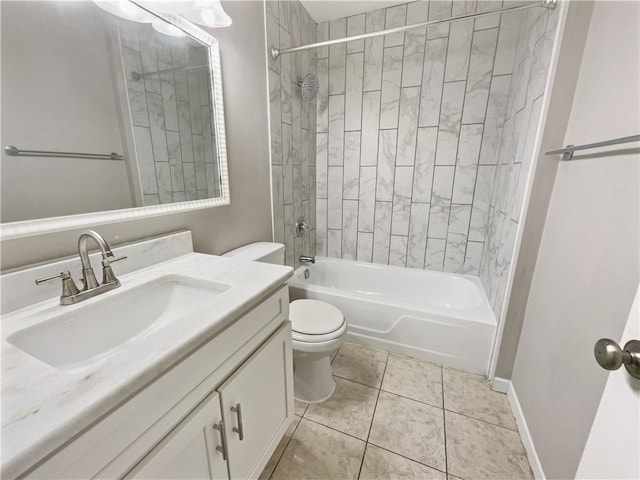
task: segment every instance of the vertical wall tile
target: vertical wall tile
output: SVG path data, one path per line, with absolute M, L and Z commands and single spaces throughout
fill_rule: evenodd
M 407 236 L 400 236 L 392 235 L 390 240 L 389 261 L 389 265 L 395 266 L 406 267 L 407 247 Z
M 275 18 L 271 15 L 267 15 L 265 19 L 266 23 L 267 44 L 267 48 L 280 48 L 280 27 L 277 18 Z M 281 61 L 280 57 L 274 60 L 269 54 L 268 57 L 268 68 L 276 73 L 280 73 L 281 66 Z M 266 2 L 270 4 L 274 2 Z
M 513 72 L 514 60 L 519 32 L 522 18 L 522 11 L 506 13 L 501 15 L 500 27 L 493 73 L 495 75 L 511 74 Z
M 383 36 L 365 39 L 364 76 L 364 91 L 380 90 L 382 79 L 382 66 L 384 42 Z M 385 10 L 381 9 L 366 13 L 366 32 L 372 32 L 384 29 L 385 15 Z
M 473 38 L 472 53 L 469 68 L 469 74 L 467 83 L 463 116 L 462 123 L 480 123 L 484 121 L 491 80 L 491 75 L 498 33 L 498 29 L 491 29 L 475 32 Z
M 328 223 L 327 225 L 329 229 L 342 229 L 342 214 L 343 168 L 341 167 L 330 167 L 328 169 Z
M 429 20 L 436 20 L 450 17 L 452 10 L 452 0 L 431 0 L 429 3 Z M 442 37 L 446 37 L 449 32 L 449 24 L 442 24 L 428 27 L 427 32 L 427 38 L 430 39 Z
M 406 3 L 401 5 L 394 6 L 386 9 L 385 29 L 388 29 L 405 25 L 407 8 Z M 403 45 L 404 41 L 404 33 L 397 33 L 384 36 L 384 44 L 385 48 L 394 46 Z
M 358 232 L 357 245 L 357 260 L 365 262 L 372 262 L 373 248 L 373 233 Z
M 417 149 L 415 167 L 412 200 L 416 202 L 430 203 L 432 190 L 434 168 L 435 164 L 436 144 L 438 131 L 437 127 L 427 127 L 418 129 Z
M 428 236 L 431 238 L 446 238 L 447 234 L 451 201 L 452 190 L 454 175 L 454 167 L 444 166 L 435 166 L 434 178 L 431 202 L 430 217 Z
M 400 114 L 398 132 L 397 158 L 396 165 L 414 165 L 415 159 L 416 147 L 417 127 L 420 91 L 419 87 L 401 88 L 400 107 Z
M 389 252 L 391 228 L 392 202 L 376 202 L 375 209 L 375 222 L 374 233 L 373 256 L 373 263 L 388 264 L 389 258 Z
M 444 84 L 437 145 L 436 160 L 436 165 L 454 165 L 455 163 L 461 119 L 462 119 L 462 109 L 464 100 L 465 82 L 453 82 Z
M 361 130 L 362 99 L 363 100 L 362 88 L 363 80 L 363 69 L 364 53 L 347 54 L 347 62 L 346 85 L 344 129 L 348 131 L 357 130 Z
M 377 171 L 376 167 L 360 167 L 359 200 L 358 230 L 362 232 L 373 232 L 374 224 L 375 203 L 376 193 L 376 175 Z
M 469 241 L 467 244 L 464 262 L 463 274 L 468 275 L 478 276 L 480 271 L 480 264 L 482 256 L 483 247 L 483 243 L 479 242 L 475 242 Z
M 498 27 L 500 24 L 500 14 L 496 14 L 478 18 L 475 19 L 475 30 L 481 30 Z M 483 12 L 496 9 L 501 7 L 502 1 L 486 0 L 478 0 L 476 10 L 478 12 Z
M 402 68 L 403 46 L 386 48 L 384 50 L 380 116 L 380 128 L 383 129 L 397 128 L 398 124 L 399 103 Z
M 395 160 L 397 137 L 397 130 L 380 130 L 379 151 L 377 169 L 376 201 L 393 201 L 393 193 L 395 166 Z
M 411 197 L 414 167 L 396 167 L 395 172 L 395 181 L 393 195 L 392 226 L 392 235 L 408 235 L 409 231 L 409 225 L 411 206 Z
M 345 132 L 344 176 L 343 199 L 358 200 L 358 193 L 360 169 L 360 131 L 353 132 Z
M 272 164 L 277 165 L 282 165 L 282 151 L 281 112 L 281 98 L 280 93 L 281 85 L 280 76 L 271 70 L 269 70 L 270 113 L 270 124 L 271 132 L 270 136 L 271 144 L 271 156 Z
M 358 213 L 358 200 L 344 200 L 343 205 L 342 234 L 342 258 L 355 260 L 357 255 L 357 235 Z
M 135 125 L 133 127 L 137 157 L 143 194 L 157 194 L 158 191 L 151 138 L 151 134 L 149 128 L 142 127 Z
M 316 201 L 316 253 L 320 256 L 327 256 L 327 236 L 328 232 L 327 223 L 327 199 L 322 199 L 318 198 Z
M 450 215 L 445 254 L 444 271 L 455 273 L 462 273 L 463 271 L 466 249 L 471 210 L 471 205 L 452 205 Z
M 446 241 L 445 239 L 428 238 L 427 243 L 425 262 L 424 268 L 430 270 L 441 271 L 443 270 Z
M 347 18 L 347 36 L 352 36 L 359 35 L 365 33 L 365 14 L 355 15 Z M 350 54 L 360 52 L 364 52 L 365 49 L 364 44 L 364 40 L 358 40 L 347 43 L 347 54 Z
M 317 132 L 328 132 L 329 124 L 329 109 L 328 111 L 329 103 L 328 84 L 329 68 L 328 59 L 318 59 L 317 64 L 317 74 L 319 81 L 319 90 L 317 96 Z
M 285 239 L 284 224 L 284 203 L 282 177 L 282 166 L 272 166 L 272 171 L 273 213 L 274 242 L 283 243 Z
M 282 122 L 290 124 L 292 123 L 292 86 L 291 82 L 292 74 L 292 59 L 291 55 L 284 55 L 280 57 L 281 65 L 280 69 L 281 75 L 281 91 L 282 109 L 281 107 Z M 280 44 L 282 49 L 288 48 L 291 46 L 289 33 L 282 28 L 280 28 Z
M 460 204 L 471 204 L 473 199 L 480 148 L 482 138 L 483 128 L 481 124 L 461 125 L 456 166 L 452 202 Z
M 450 29 L 448 46 L 446 58 L 445 82 L 458 81 L 467 79 L 473 32 L 474 20 L 466 20 L 468 21 L 457 22 L 450 25 Z
M 505 75 L 492 78 L 487 109 L 487 113 L 484 125 L 484 130 L 480 155 L 480 164 L 496 164 L 497 161 L 500 137 L 504 124 L 507 100 L 511 81 L 511 75 Z
M 329 137 L 328 141 L 329 161 L 329 165 L 343 165 L 344 147 L 344 95 L 330 95 L 329 100 Z
M 327 198 L 327 178 L 328 156 L 328 133 L 317 133 L 316 140 L 316 198 Z
M 435 39 L 426 41 L 425 56 L 422 79 L 422 85 L 420 103 L 420 111 L 419 126 L 438 126 L 440 117 L 440 108 L 442 96 L 444 74 L 447 44 L 447 37 Z
M 291 126 L 287 124 L 282 124 L 283 166 L 283 184 L 284 200 L 285 204 L 291 204 L 293 201 L 293 163 L 292 140 Z
M 317 41 L 321 42 L 329 40 L 329 22 L 323 22 L 317 25 Z M 321 59 L 328 58 L 329 54 L 329 50 L 328 47 L 321 47 L 317 49 L 317 60 Z M 289 0 L 283 0 L 288 3 Z
M 378 135 L 380 108 L 380 91 L 368 92 L 363 94 L 363 103 L 361 149 L 361 165 L 376 165 L 378 153 Z
M 485 240 L 485 233 L 487 217 L 489 211 L 491 191 L 492 192 L 496 166 L 481 166 L 478 167 L 475 193 L 473 203 L 471 222 L 469 237 L 470 240 L 482 242 Z
M 346 43 L 329 46 L 329 95 L 343 94 L 345 91 L 346 45 Z M 330 22 L 329 31 L 330 29 L 330 39 L 344 38 L 346 35 L 346 18 L 341 18 Z
M 423 269 L 425 262 L 425 257 L 430 204 L 422 203 L 413 203 L 411 207 L 408 242 L 406 267 Z
M 295 264 L 294 227 L 295 223 L 293 211 L 293 205 L 284 205 L 284 217 L 285 239 L 285 264 L 293 267 Z
M 410 31 L 405 33 L 402 87 L 421 85 L 426 35 L 426 29 L 421 29 Z M 427 21 L 428 17 L 428 2 L 412 2 L 407 5 L 407 23 L 418 23 Z
M 342 231 L 338 230 L 328 229 L 327 250 L 327 256 L 333 258 L 341 258 L 342 254 L 342 240 L 341 242 Z

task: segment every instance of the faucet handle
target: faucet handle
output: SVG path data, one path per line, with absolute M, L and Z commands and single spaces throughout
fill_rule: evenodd
M 123 256 L 114 258 L 114 256 L 108 256 L 102 260 L 102 263 L 103 267 L 106 267 L 115 262 L 116 262 L 127 259 L 127 256 Z
M 120 283 L 116 276 L 111 267 L 111 263 L 126 259 L 128 256 L 123 256 L 115 258 L 114 259 L 113 255 L 107 257 L 102 260 L 103 272 L 102 284 L 120 284 Z
M 70 271 L 64 271 L 60 273 L 60 274 L 35 280 L 36 285 L 40 285 L 42 284 L 58 278 L 62 278 L 60 279 L 65 280 L 71 279 L 71 276 Z
M 62 288 L 61 301 L 65 298 L 70 297 L 79 293 L 79 291 L 69 271 L 64 271 L 59 274 L 54 276 L 53 276 L 35 280 L 36 285 L 41 285 L 41 284 L 58 278 L 62 278 Z

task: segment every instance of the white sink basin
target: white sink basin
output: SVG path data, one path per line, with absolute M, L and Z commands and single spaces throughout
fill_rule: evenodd
M 105 298 L 99 297 L 69 308 L 39 323 L 15 332 L 7 337 L 8 342 L 32 356 L 58 369 L 66 370 L 84 366 L 108 355 L 157 327 L 183 318 L 228 289 L 228 285 L 177 275 L 168 275 L 127 290 L 115 290 Z

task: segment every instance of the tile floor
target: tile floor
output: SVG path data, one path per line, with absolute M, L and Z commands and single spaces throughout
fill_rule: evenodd
M 443 480 L 492 478 L 499 479 L 532 479 L 527 457 L 505 395 L 492 391 L 483 377 L 346 342 L 333 358 L 333 371 L 336 383 L 335 393 L 327 402 L 312 405 L 296 402 L 295 420 L 262 473 L 260 480 L 351 479 L 434 479 Z

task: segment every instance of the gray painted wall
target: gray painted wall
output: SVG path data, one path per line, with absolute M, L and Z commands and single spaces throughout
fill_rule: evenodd
M 559 164 L 535 269 L 513 373 L 512 381 L 547 478 L 573 478 L 588 436 L 608 375 L 593 360 L 593 343 L 600 337 L 620 338 L 639 282 L 640 271 L 640 148 L 633 144 L 576 155 L 573 161 Z M 640 4 L 636 2 L 595 2 L 564 143 L 581 144 L 631 135 L 640 131 L 639 93 L 640 75 Z
M 509 297 L 502 339 L 500 346 L 495 376 L 507 379 L 511 378 L 534 269 L 558 166 L 558 162 L 551 162 L 541 153 L 536 161 L 533 182 L 524 224 L 522 240 L 515 267 L 513 286 Z M 570 113 L 592 9 L 593 2 L 571 2 L 560 41 L 557 68 L 550 91 L 551 96 L 543 130 L 540 153 L 544 152 L 563 144 Z
M 224 93 L 231 200 L 231 205 L 181 214 L 160 216 L 147 219 L 97 226 L 97 230 L 102 233 L 112 245 L 180 229 L 189 229 L 193 231 L 195 249 L 200 252 L 217 254 L 253 241 L 267 241 L 272 239 L 270 197 L 269 142 L 266 126 L 268 121 L 267 110 L 268 101 L 265 45 L 264 6 L 260 1 L 227 2 L 222 5 L 233 20 L 232 27 L 210 31 L 220 41 Z M 1 270 L 5 270 L 66 255 L 75 254 L 79 230 L 75 230 L 2 242 Z
M 105 15 L 95 4 L 87 2 L 67 2 L 62 10 L 59 2 L 2 2 L 2 80 L 2 146 L 9 144 L 25 149 L 107 153 L 112 152 L 125 153 L 125 143 L 120 133 L 121 119 L 117 107 L 106 28 Z M 83 159 L 18 157 L 7 156 L 2 152 L 1 221 L 8 222 L 131 207 L 134 203 L 130 194 L 126 162 Z

